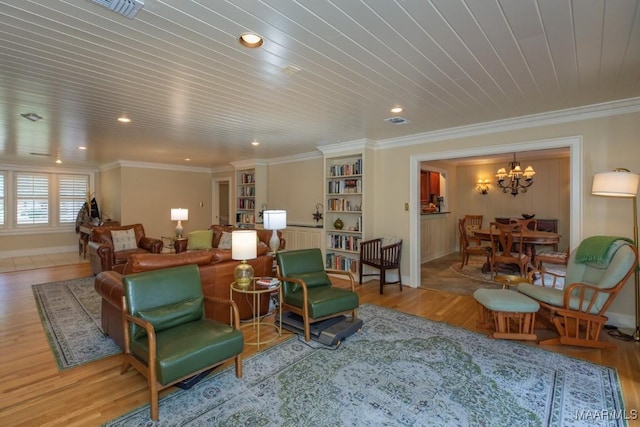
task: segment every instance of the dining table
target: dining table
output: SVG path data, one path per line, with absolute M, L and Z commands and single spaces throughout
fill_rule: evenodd
M 547 245 L 557 247 L 561 235 L 554 232 L 531 230 L 523 227 L 522 234 L 522 238 L 525 251 L 530 258 L 533 265 L 537 265 L 535 263 L 536 245 Z M 498 229 L 494 229 L 484 228 L 482 229 L 477 229 L 473 231 L 475 237 L 485 241 L 491 241 L 491 234 L 498 235 L 502 232 Z M 520 241 L 520 234 L 513 234 L 514 242 L 519 243 Z

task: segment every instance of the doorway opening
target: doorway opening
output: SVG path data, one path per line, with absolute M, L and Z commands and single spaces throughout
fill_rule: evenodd
M 214 178 L 212 188 L 213 192 L 212 197 L 212 224 L 223 225 L 230 225 L 231 192 L 230 187 L 231 177 Z
M 448 160 L 500 154 L 507 152 L 519 152 L 563 148 L 568 149 L 570 170 L 569 213 L 570 220 L 569 229 L 569 245 L 574 248 L 582 238 L 582 217 L 581 213 L 583 177 L 582 152 L 582 136 L 574 136 L 548 140 L 544 140 L 480 147 L 450 151 L 411 155 L 410 160 L 410 213 L 409 235 L 416 237 L 409 240 L 409 254 L 410 258 L 409 273 L 409 282 L 413 288 L 421 285 L 421 240 L 420 179 L 421 162 L 430 161 L 444 161 Z M 455 211 L 452 215 L 459 215 Z

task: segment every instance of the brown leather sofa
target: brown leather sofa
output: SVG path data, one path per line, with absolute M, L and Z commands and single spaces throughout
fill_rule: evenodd
M 212 243 L 212 248 L 217 249 L 223 232 L 231 232 L 239 229 L 232 226 L 212 225 L 209 229 L 213 230 Z M 272 234 L 272 230 L 256 229 L 257 236 L 260 242 L 263 242 L 268 248 L 270 239 Z M 188 238 L 184 239 L 176 240 L 175 245 L 175 249 L 176 253 L 179 253 L 187 251 L 188 245 Z M 278 230 L 277 234 L 280 239 L 280 245 L 278 249 L 279 251 L 285 249 L 285 240 L 282 236 L 282 232 Z M 231 254 L 229 250 L 228 255 L 230 260 Z
M 230 259 L 230 255 L 224 254 L 231 250 L 211 250 L 190 251 L 177 254 L 170 253 L 158 254 L 132 254 L 124 266 L 121 273 L 114 271 L 103 271 L 96 276 L 94 284 L 95 289 L 102 298 L 102 304 L 101 323 L 104 333 L 109 336 L 123 349 L 124 344 L 122 320 L 122 302 L 123 290 L 122 279 L 123 275 L 189 264 L 198 264 L 201 282 L 204 295 L 229 299 L 230 293 L 230 284 L 234 281 L 233 272 L 239 262 Z M 267 254 L 267 249 L 263 244 L 259 244 L 258 258 L 246 261 L 254 268 L 254 276 L 273 276 L 273 257 Z M 252 315 L 252 299 L 243 294 L 233 293 L 233 299 L 238 306 L 240 319 L 249 319 Z M 222 322 L 229 323 L 228 310 L 221 310 L 205 305 L 205 313 L 212 313 L 211 318 Z M 269 298 L 261 298 L 260 314 L 267 314 L 269 307 Z
M 103 271 L 113 270 L 122 273 L 125 265 L 130 255 L 144 253 L 153 253 L 158 254 L 162 251 L 163 243 L 161 239 L 146 237 L 142 223 L 122 226 L 107 226 L 93 227 L 88 245 L 88 250 L 93 274 L 96 275 Z M 115 230 L 128 230 L 133 228 L 137 245 L 137 248 L 117 251 L 114 248 L 113 238 L 111 232 Z

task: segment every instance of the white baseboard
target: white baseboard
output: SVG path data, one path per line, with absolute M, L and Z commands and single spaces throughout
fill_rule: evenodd
M 606 312 L 605 315 L 609 318 L 607 324 L 616 326 L 616 327 L 624 329 L 635 329 L 635 317 L 631 315 L 619 313 L 611 312 Z
M 78 245 L 71 245 L 69 246 L 53 247 L 35 248 L 19 250 L 4 251 L 0 251 L 0 259 L 6 258 L 29 256 L 46 255 L 58 253 L 62 253 L 78 251 Z

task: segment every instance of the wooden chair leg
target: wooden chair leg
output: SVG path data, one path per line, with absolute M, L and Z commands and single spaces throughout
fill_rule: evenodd
M 305 341 L 308 342 L 310 341 L 310 326 L 308 317 L 305 316 L 304 319 L 304 331 Z
M 380 271 L 380 293 L 382 296 L 383 292 L 383 288 L 386 282 L 386 273 L 384 268 L 381 268 Z
M 401 271 L 401 270 L 399 266 L 398 267 L 398 276 L 399 282 L 398 282 L 401 293 L 403 288 L 402 286 Z
M 150 397 L 151 419 L 158 422 L 159 417 L 159 413 L 158 392 L 157 383 L 153 383 L 149 380 Z
M 242 355 L 240 352 L 235 358 L 235 369 L 236 377 L 238 378 L 242 378 L 243 373 L 242 370 Z

